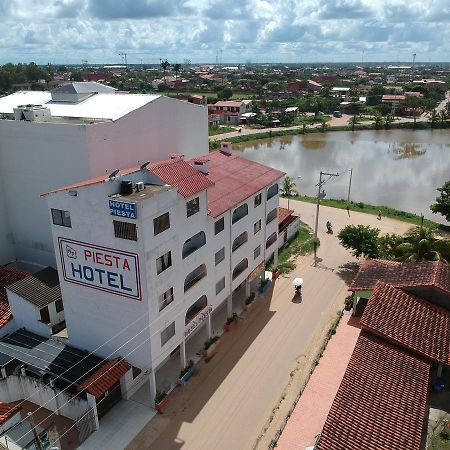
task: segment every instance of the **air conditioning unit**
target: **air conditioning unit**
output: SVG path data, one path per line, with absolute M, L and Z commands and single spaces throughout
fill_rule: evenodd
M 136 191 L 143 191 L 145 187 L 144 182 L 141 181 L 136 183 Z

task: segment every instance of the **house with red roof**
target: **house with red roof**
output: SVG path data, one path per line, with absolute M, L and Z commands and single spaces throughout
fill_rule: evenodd
M 213 336 L 213 325 L 225 310 L 230 317 L 238 306 L 235 291 L 239 290 L 247 297 L 258 288 L 264 273 L 265 263 L 272 258 L 277 262 L 279 231 L 279 183 L 285 173 L 234 154 L 229 143 L 223 143 L 220 150 L 189 159 L 177 153 L 162 161 L 149 162 L 53 190 L 44 194 L 47 199 L 55 249 L 69 342 L 74 346 L 92 351 L 105 358 L 109 355 L 126 359 L 134 368 L 135 377 L 126 380 L 125 395 L 130 396 L 149 382 L 152 402 L 157 390 L 167 390 L 166 368 L 177 358 L 176 368 L 185 367 L 189 359 L 198 359 L 198 335 L 207 340 Z M 289 210 L 283 220 L 287 223 L 291 214 Z
M 422 450 L 427 435 L 428 411 L 433 406 L 430 387 L 435 386 L 442 390 L 440 379 L 444 372 L 450 374 L 450 274 L 448 265 L 438 262 L 409 263 L 405 264 L 378 260 L 364 262 L 349 289 L 364 294 L 367 300 L 360 322 L 361 332 L 320 436 L 314 448 L 318 450 L 340 449 L 395 450 Z M 449 387 L 446 385 L 444 395 L 449 396 Z M 446 412 L 450 413 L 448 406 Z
M 229 124 L 236 125 L 240 123 L 241 117 L 243 114 L 250 113 L 252 108 L 253 101 L 247 99 L 245 100 L 235 100 L 219 101 L 213 104 L 208 106 L 209 111 L 209 115 L 218 116 L 220 124 Z

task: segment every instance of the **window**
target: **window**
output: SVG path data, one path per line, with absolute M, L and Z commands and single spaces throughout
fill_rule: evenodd
M 255 208 L 259 206 L 262 202 L 262 194 L 260 193 L 258 194 L 254 197 L 254 206 Z
M 62 299 L 55 301 L 56 312 L 58 313 L 63 311 L 64 309 L 63 303 Z
M 266 249 L 273 245 L 277 239 L 277 233 L 275 232 L 271 234 L 266 241 Z
M 278 184 L 273 184 L 267 191 L 267 200 L 268 200 L 275 196 L 278 192 Z
M 216 283 L 216 295 L 220 293 L 225 287 L 225 277 L 224 277 Z
M 233 224 L 240 220 L 248 214 L 248 205 L 246 203 L 233 210 L 232 221 Z
M 161 332 L 161 346 L 164 346 L 175 334 L 175 322 L 173 322 Z
M 248 241 L 248 233 L 246 232 L 242 232 L 238 237 L 234 239 L 232 246 L 232 252 L 236 251 L 241 246 Z
M 267 224 L 268 224 L 274 220 L 277 216 L 277 208 L 275 208 L 269 212 L 267 216 L 266 223 Z
M 222 261 L 225 259 L 225 248 L 221 248 L 218 252 L 215 253 L 215 264 L 216 266 Z
M 171 260 L 171 251 L 170 251 L 165 254 L 158 258 L 157 258 L 156 262 L 157 270 L 157 275 L 158 275 L 167 269 L 172 265 Z
M 187 217 L 189 217 L 199 212 L 199 197 L 197 197 L 191 200 L 186 203 L 187 215 Z
M 170 221 L 169 212 L 166 213 L 158 217 L 153 220 L 154 228 L 154 235 L 157 235 L 170 228 Z
M 182 256 L 183 260 L 185 258 L 206 244 L 206 237 L 205 233 L 202 231 L 195 235 L 185 241 L 182 251 Z
M 260 256 L 261 250 L 261 245 L 258 245 L 254 250 L 254 259 L 256 259 Z
M 50 322 L 50 317 L 49 313 L 48 306 L 43 307 L 45 308 L 40 309 L 40 320 L 44 323 L 49 324 Z
M 185 323 L 186 325 L 196 317 L 207 305 L 207 299 L 206 295 L 203 295 L 187 310 L 185 318 Z
M 234 279 L 240 275 L 244 270 L 248 268 L 248 260 L 249 259 L 245 258 L 237 265 L 236 266 L 233 271 L 232 278 Z
M 126 239 L 130 240 L 137 241 L 137 231 L 136 224 L 125 222 L 117 221 L 115 220 L 113 221 L 115 237 L 117 238 Z
M 254 234 L 257 234 L 261 229 L 261 219 L 259 220 L 258 221 L 254 223 Z
M 173 293 L 173 287 L 172 287 L 159 296 L 159 311 L 161 311 L 167 306 L 174 300 Z
M 184 289 L 185 293 L 188 290 L 196 284 L 203 278 L 207 275 L 207 270 L 205 264 L 202 264 L 194 270 L 186 277 L 184 285 Z
M 142 370 L 139 368 L 132 366 L 132 374 L 133 380 L 135 379 L 141 374 Z
M 216 221 L 215 224 L 215 235 L 219 234 L 220 232 L 224 230 L 224 217 L 222 217 L 222 218 Z
M 71 222 L 70 213 L 71 212 L 62 210 L 54 209 L 52 207 L 51 211 L 53 224 L 61 226 L 70 227 L 71 227 Z

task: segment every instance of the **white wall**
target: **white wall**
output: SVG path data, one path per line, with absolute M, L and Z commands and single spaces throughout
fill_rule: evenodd
M 116 121 L 83 125 L 56 123 L 43 123 L 7 120 L 0 120 L 0 186 L 4 194 L 4 205 L 0 194 L 0 212 L 2 219 L 0 223 L 0 264 L 8 262 L 12 259 L 35 262 L 45 266 L 56 266 L 45 199 L 39 197 L 41 193 L 113 171 L 118 168 L 132 167 L 139 162 L 167 159 L 168 153 L 184 153 L 188 158 L 208 152 L 207 111 L 205 107 L 165 97 L 161 97 Z
M 34 305 L 13 292 L 7 289 L 8 300 L 17 328 L 24 328 L 35 333 L 46 337 L 51 335 L 51 328 L 42 322 L 40 322 L 40 316 L 39 309 Z
M 70 396 L 64 392 L 45 385 L 38 380 L 25 376 L 12 375 L 4 379 L 0 379 L 0 401 L 11 403 L 25 398 L 38 405 L 55 412 L 58 414 L 69 418 L 75 420 L 83 414 L 88 408 L 88 402 L 82 398 Z

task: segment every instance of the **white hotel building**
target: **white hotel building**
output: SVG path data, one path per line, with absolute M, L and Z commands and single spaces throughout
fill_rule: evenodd
M 105 357 L 121 356 L 142 371 L 129 388 L 128 396 L 149 380 L 152 399 L 156 391 L 155 372 L 165 364 L 174 351 L 180 350 L 180 367 L 186 366 L 186 344 L 201 328 L 206 336 L 211 336 L 211 320 L 219 306 L 226 305 L 231 316 L 233 290 L 246 285 L 246 295 L 250 295 L 250 281 L 264 272 L 265 262 L 272 256 L 277 259 L 279 183 L 284 173 L 232 154 L 230 144 L 223 142 L 221 150 L 188 161 L 180 155 L 172 155 L 171 159 L 123 170 L 110 176 L 102 176 L 46 193 L 52 225 L 53 238 L 70 344 Z
M 37 268 L 55 265 L 55 256 L 45 200 L 40 197 L 40 193 L 89 178 L 107 174 L 121 167 L 130 167 L 148 161 L 158 161 L 168 158 L 169 153 L 183 152 L 189 159 L 208 151 L 207 108 L 163 96 L 119 93 L 110 87 L 91 82 L 74 82 L 49 92 L 37 91 L 24 91 L 0 98 L 0 265 L 14 261 L 38 264 Z

